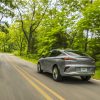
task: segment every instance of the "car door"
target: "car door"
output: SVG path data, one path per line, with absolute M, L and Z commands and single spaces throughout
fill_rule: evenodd
M 55 63 L 56 65 L 56 60 L 57 56 L 61 54 L 62 53 L 56 50 L 54 50 L 50 53 L 49 57 L 46 57 L 45 64 L 46 64 L 45 68 L 47 72 L 52 72 L 52 68 Z
M 44 71 L 47 71 L 48 61 L 48 56 L 49 56 L 51 52 L 48 54 L 48 55 L 42 58 L 42 66 L 44 67 L 42 67 Z

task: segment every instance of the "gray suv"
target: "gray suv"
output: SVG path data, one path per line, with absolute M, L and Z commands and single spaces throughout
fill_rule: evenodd
M 52 73 L 53 77 L 53 78 L 55 81 L 59 81 L 61 80 L 63 76 L 80 76 L 82 80 L 88 81 L 95 72 L 95 63 L 94 59 L 87 55 L 78 51 L 74 50 L 61 50 L 55 49 L 51 51 L 50 52 L 48 55 L 49 56 L 43 57 L 40 59 L 39 60 L 37 65 L 37 69 L 38 73 L 47 72 Z

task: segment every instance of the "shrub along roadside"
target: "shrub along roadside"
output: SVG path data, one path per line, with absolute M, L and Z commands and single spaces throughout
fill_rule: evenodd
M 36 64 L 37 64 L 38 60 L 33 58 L 31 58 L 24 56 L 17 56 L 23 59 L 33 63 Z
M 38 62 L 38 59 L 35 55 L 31 54 L 26 55 L 26 54 L 21 55 L 20 56 L 18 52 L 13 52 L 14 55 L 22 59 L 26 60 L 35 64 Z
M 94 76 L 92 77 L 95 79 L 99 79 L 100 81 L 100 69 L 97 69 Z
M 96 64 L 96 71 L 94 76 L 92 77 L 95 79 L 99 79 L 100 81 L 100 61 L 97 61 Z

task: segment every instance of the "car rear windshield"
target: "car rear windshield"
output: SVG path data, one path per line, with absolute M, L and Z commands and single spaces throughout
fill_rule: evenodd
M 83 56 L 87 56 L 87 55 L 79 51 L 66 51 L 64 52 L 71 56 L 75 56 L 79 57 Z

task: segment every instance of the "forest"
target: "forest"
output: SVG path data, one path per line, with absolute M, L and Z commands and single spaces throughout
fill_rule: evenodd
M 94 58 L 96 62 L 97 69 L 99 69 L 100 67 L 100 0 L 0 0 L 0 51 L 2 52 L 6 52 L 13 53 L 13 54 L 37 60 L 42 56 L 42 54 L 46 55 L 50 50 L 55 49 L 66 49 L 68 48 L 81 51 L 86 53 Z

